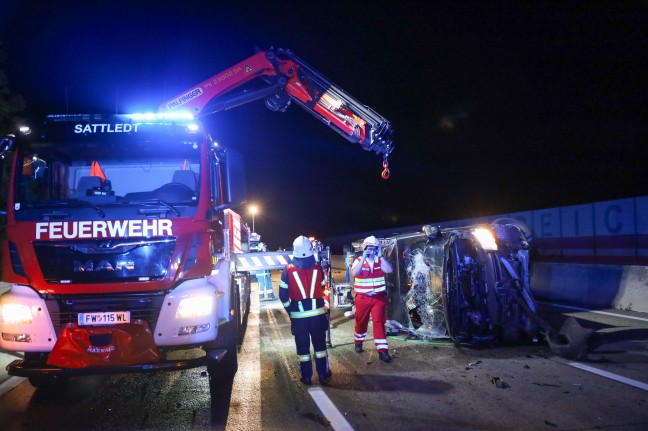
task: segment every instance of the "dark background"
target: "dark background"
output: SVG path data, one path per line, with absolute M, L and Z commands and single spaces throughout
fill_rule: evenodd
M 396 130 L 395 149 L 390 158 L 391 179 L 381 180 L 382 158 L 348 142 L 295 105 L 285 113 L 270 112 L 261 101 L 205 118 L 215 140 L 240 150 L 247 160 L 249 201 L 259 206 L 254 226 L 271 248 L 288 247 L 297 235 L 327 236 L 486 215 L 646 195 L 648 157 L 646 117 L 648 16 L 646 2 L 503 2 L 417 1 L 155 1 L 31 1 L 3 0 L 0 10 L 0 39 L 5 55 L 4 68 L 13 93 L 21 94 L 28 102 L 24 117 L 35 120 L 47 113 L 129 112 L 154 111 L 162 102 L 252 55 L 255 48 L 287 47 L 343 89 L 388 119 Z M 238 209 L 252 225 L 247 207 Z

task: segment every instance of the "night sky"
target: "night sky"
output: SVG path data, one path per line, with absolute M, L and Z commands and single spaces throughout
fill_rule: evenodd
M 326 236 L 646 195 L 648 186 L 647 98 L 648 84 L 648 2 L 586 2 L 334 1 L 91 1 L 32 1 L 2 0 L 0 19 L 4 69 L 12 92 L 20 94 L 28 101 L 25 116 L 35 120 L 48 113 L 132 112 L 153 111 L 164 101 L 252 55 L 257 48 L 281 47 L 290 49 L 340 87 L 388 119 L 396 130 L 390 180 L 381 180 L 382 158 L 350 143 L 294 104 L 286 113 L 270 112 L 261 101 L 204 118 L 213 137 L 223 145 L 239 149 L 247 160 L 249 201 L 259 206 L 254 226 L 271 248 L 287 247 L 298 234 Z M 238 210 L 252 223 L 246 207 Z

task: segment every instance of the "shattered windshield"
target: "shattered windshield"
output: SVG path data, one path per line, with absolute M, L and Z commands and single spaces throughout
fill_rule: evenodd
M 445 322 L 445 314 L 442 301 L 442 267 L 444 250 L 442 243 L 430 241 L 422 234 L 412 234 L 396 239 L 386 240 L 383 244 L 385 257 L 395 266 L 395 271 L 386 275 L 392 294 L 389 314 L 391 319 L 388 323 L 396 329 L 404 329 L 422 339 L 448 338 Z
M 16 161 L 15 202 L 16 210 L 32 208 L 59 207 L 72 208 L 76 207 L 93 208 L 101 215 L 101 207 L 146 203 L 159 205 L 177 213 L 176 205 L 195 206 L 198 202 L 200 167 L 200 142 L 203 133 L 199 126 L 188 122 L 138 122 L 127 116 L 59 116 L 62 118 L 48 118 L 42 129 L 29 140 L 21 144 L 20 156 Z

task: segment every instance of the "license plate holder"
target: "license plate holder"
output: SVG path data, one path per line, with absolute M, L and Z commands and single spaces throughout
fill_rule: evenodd
M 97 312 L 79 313 L 77 322 L 79 326 L 100 326 L 121 324 L 130 323 L 130 311 L 110 311 L 108 312 Z

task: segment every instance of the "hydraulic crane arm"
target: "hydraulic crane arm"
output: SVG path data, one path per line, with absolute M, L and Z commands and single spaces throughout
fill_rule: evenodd
M 197 117 L 233 108 L 255 100 L 264 99 L 267 107 L 274 111 L 285 111 L 289 105 L 293 101 L 353 143 L 359 143 L 363 149 L 383 155 L 383 178 L 389 178 L 388 155 L 393 151 L 393 129 L 388 121 L 370 108 L 364 105 L 320 74 L 288 49 L 272 49 L 260 52 L 204 81 L 160 106 L 160 111 L 184 110 L 192 112 Z M 250 89 L 241 87 L 252 82 L 262 84 Z M 232 91 L 238 88 L 238 92 Z

